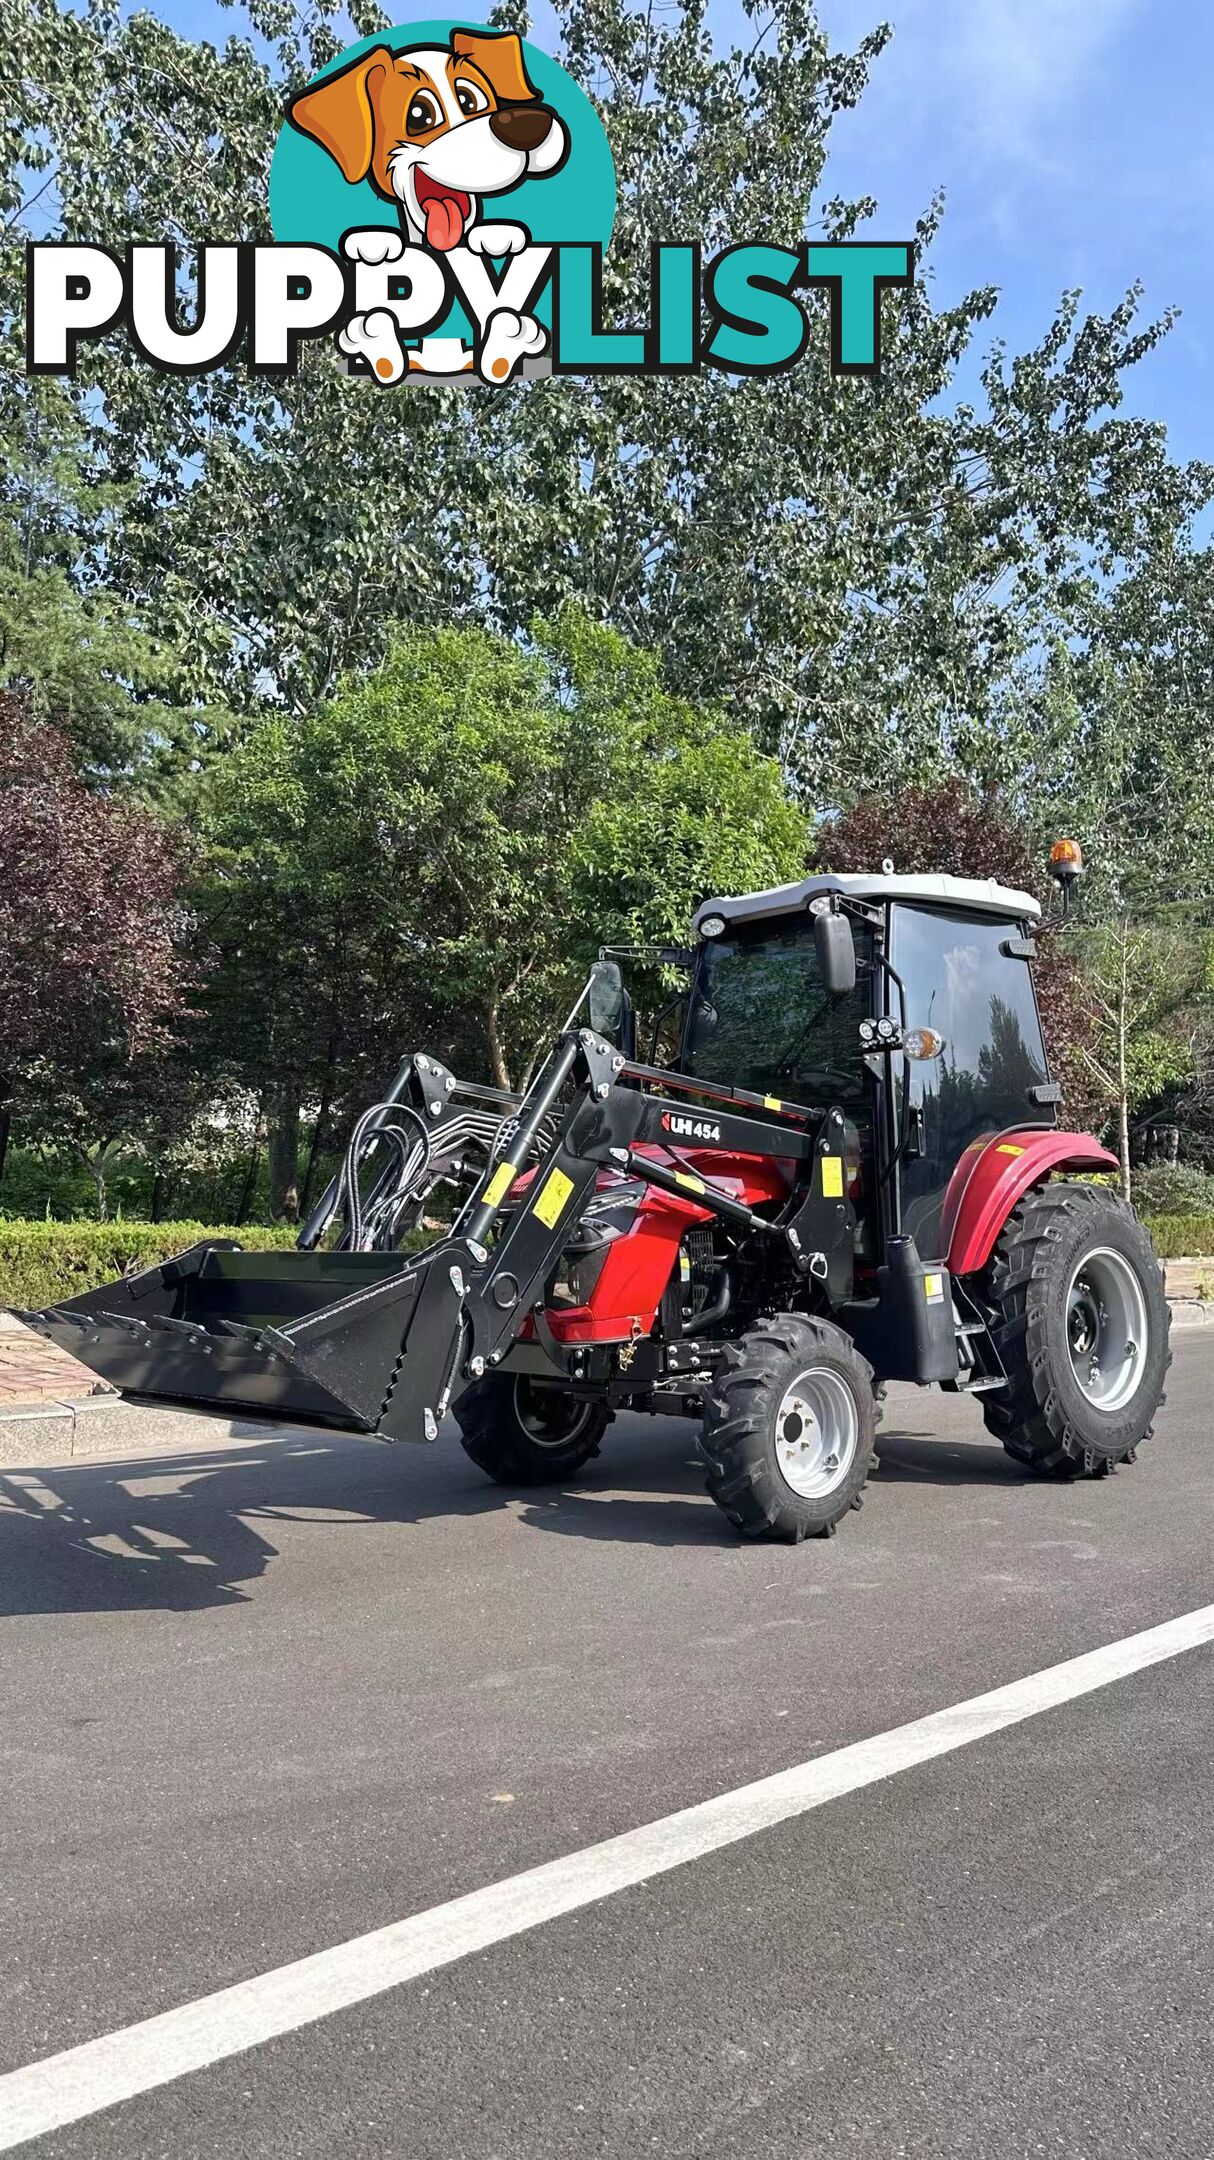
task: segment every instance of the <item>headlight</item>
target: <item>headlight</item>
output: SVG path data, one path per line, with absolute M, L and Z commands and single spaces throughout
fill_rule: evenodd
M 625 1179 L 596 1194 L 585 1207 L 558 1264 L 552 1293 L 555 1304 L 583 1306 L 589 1303 L 612 1244 L 630 1228 L 639 1202 L 648 1188 L 642 1179 Z

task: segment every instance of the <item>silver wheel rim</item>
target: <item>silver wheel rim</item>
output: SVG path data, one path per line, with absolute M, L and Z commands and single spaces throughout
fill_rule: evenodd
M 544 1391 L 533 1389 L 524 1375 L 515 1379 L 514 1408 L 517 1421 L 531 1443 L 540 1448 L 562 1448 L 577 1440 L 588 1425 L 594 1406 L 592 1402 L 573 1403 L 557 1390 Z M 546 1393 L 551 1403 L 553 1416 L 546 1419 L 541 1406 Z M 564 1421 L 555 1429 L 555 1418 L 562 1410 L 565 1414 Z
M 855 1398 L 845 1379 L 828 1367 L 810 1367 L 791 1384 L 780 1403 L 775 1422 L 775 1447 L 777 1464 L 786 1485 L 801 1499 L 820 1499 L 833 1493 L 847 1478 L 855 1459 L 859 1442 L 859 1420 Z
M 1136 1392 L 1141 1379 L 1147 1335 L 1147 1313 L 1143 1291 L 1133 1267 L 1123 1254 L 1110 1248 L 1097 1248 L 1085 1255 L 1074 1270 L 1067 1292 L 1066 1317 L 1069 1356 L 1075 1379 L 1087 1402 L 1108 1416 L 1120 1411 Z

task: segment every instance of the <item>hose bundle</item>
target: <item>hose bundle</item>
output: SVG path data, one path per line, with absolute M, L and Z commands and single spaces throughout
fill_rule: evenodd
M 414 1197 L 416 1186 L 428 1168 L 431 1154 L 431 1138 L 420 1115 L 402 1102 L 380 1102 L 365 1111 L 354 1128 L 338 1176 L 333 1212 L 342 1214 L 346 1227 L 345 1246 L 354 1251 L 394 1250 L 398 1237 L 397 1221 L 403 1209 Z M 380 1172 L 365 1199 L 360 1190 L 360 1173 L 364 1162 L 382 1141 L 392 1147 L 394 1160 Z M 412 1133 L 401 1120 L 408 1120 Z

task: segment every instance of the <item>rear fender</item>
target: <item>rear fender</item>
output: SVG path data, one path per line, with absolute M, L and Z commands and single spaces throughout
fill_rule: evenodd
M 946 1191 L 942 1216 L 942 1233 L 949 1269 L 954 1276 L 970 1275 L 986 1265 L 1010 1211 L 1028 1190 L 1056 1172 L 1083 1170 L 1105 1173 L 1118 1168 L 1118 1158 L 1088 1135 L 1056 1130 L 1013 1129 L 975 1142 L 961 1155 Z

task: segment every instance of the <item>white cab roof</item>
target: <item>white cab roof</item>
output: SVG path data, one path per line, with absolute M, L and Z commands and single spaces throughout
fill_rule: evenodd
M 692 931 L 698 935 L 702 918 L 718 913 L 731 922 L 754 920 L 802 910 L 818 895 L 839 892 L 858 901 L 880 903 L 899 900 L 969 911 L 987 912 L 1011 920 L 1040 917 L 1040 904 L 1031 895 L 1005 886 L 992 879 L 968 879 L 945 874 L 889 874 L 848 873 L 820 875 L 750 895 L 720 897 L 703 902 L 696 912 Z

